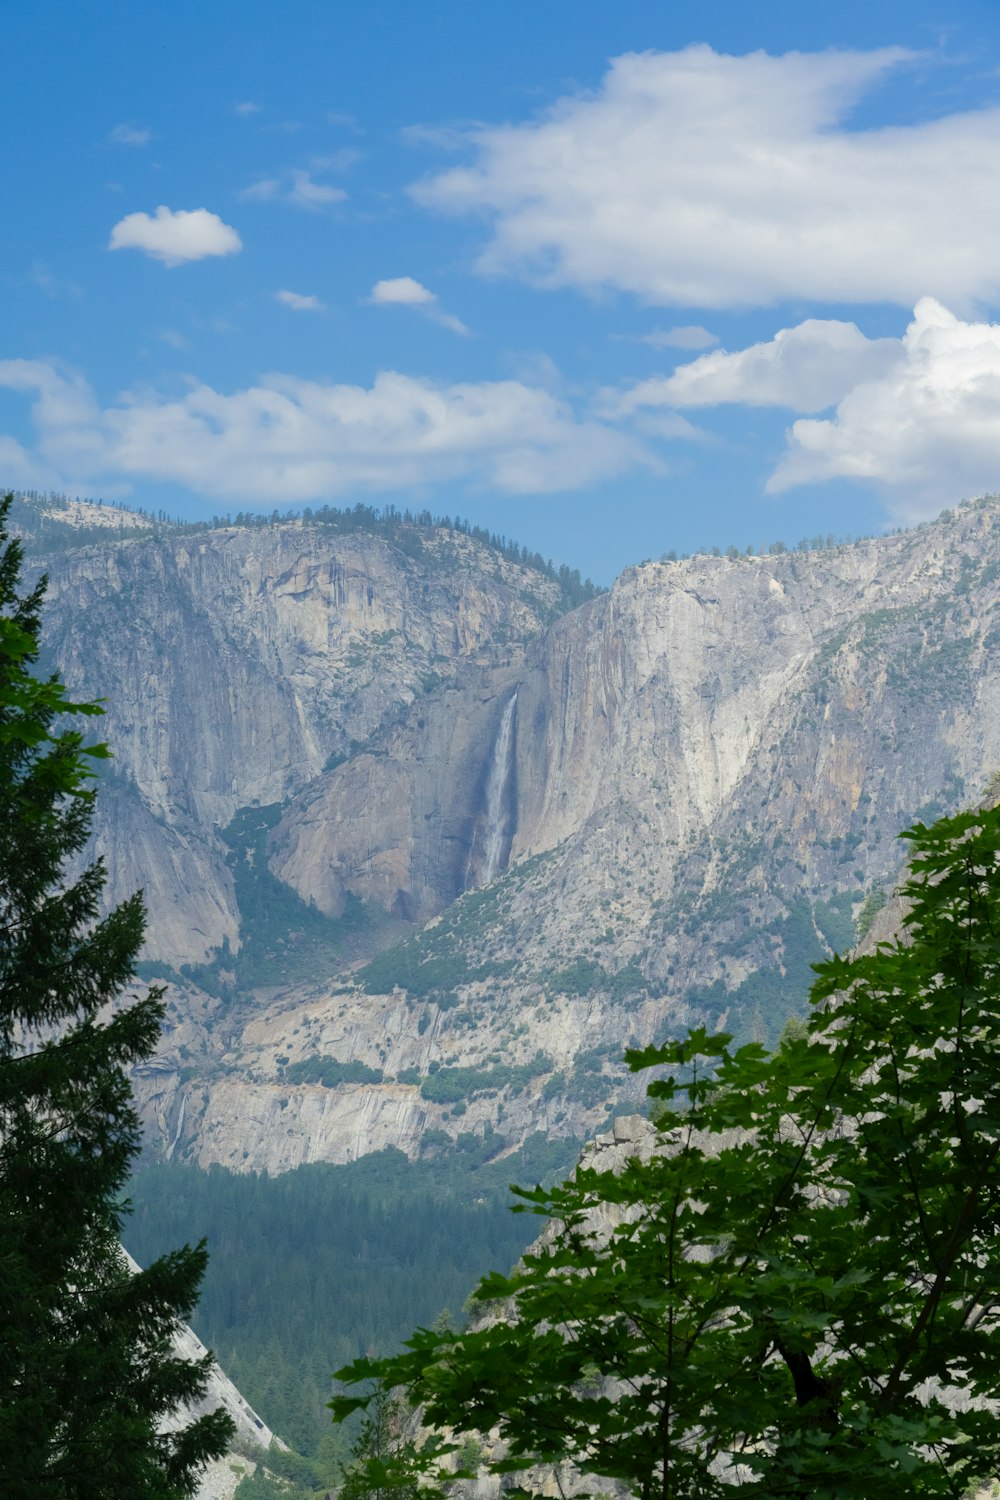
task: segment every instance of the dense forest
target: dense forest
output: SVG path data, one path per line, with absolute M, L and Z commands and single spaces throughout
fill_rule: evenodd
M 429 1136 L 424 1159 L 414 1163 L 392 1148 L 345 1165 L 313 1164 L 274 1178 L 172 1164 L 144 1164 L 128 1188 L 134 1210 L 123 1234 L 127 1248 L 141 1264 L 184 1241 L 208 1238 L 209 1264 L 194 1323 L 197 1334 L 214 1349 L 224 1369 L 271 1427 L 302 1453 L 312 1455 L 333 1440 L 328 1411 L 331 1371 L 360 1355 L 393 1352 L 414 1327 L 448 1316 L 460 1321 L 464 1300 L 486 1269 L 511 1266 L 538 1230 L 533 1216 L 511 1213 L 510 1183 L 552 1182 L 574 1162 L 580 1143 L 534 1137 L 518 1153 L 489 1161 L 500 1141 L 462 1135 L 454 1145 Z

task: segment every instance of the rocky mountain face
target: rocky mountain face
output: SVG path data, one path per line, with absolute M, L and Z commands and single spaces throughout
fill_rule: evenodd
M 240 919 L 223 841 L 217 836 L 240 808 L 281 804 L 310 784 L 331 762 L 357 754 L 440 685 L 515 662 L 556 606 L 560 591 L 553 582 L 456 534 L 411 528 L 398 546 L 363 532 L 343 534 L 294 522 L 176 534 L 148 528 L 114 541 L 43 551 L 40 561 L 50 575 L 47 646 L 72 690 L 107 698 L 107 716 L 101 729 L 116 755 L 102 800 L 98 850 L 105 857 L 116 893 L 145 886 L 150 914 L 148 954 L 174 965 L 206 959 L 226 941 L 234 952 L 240 945 Z
M 864 890 L 887 880 L 900 863 L 895 835 L 912 820 L 975 797 L 1000 761 L 1000 505 L 982 501 L 921 530 L 836 547 L 730 560 L 704 556 L 628 569 L 608 592 L 560 615 L 559 584 L 523 561 L 452 529 L 402 525 L 389 534 L 295 522 L 194 531 L 163 527 L 53 542 L 54 517 L 35 547 L 51 576 L 48 641 L 73 691 L 109 700 L 103 731 L 117 757 L 101 797 L 98 839 L 118 895 L 143 884 L 151 910 L 149 956 L 170 983 L 171 1023 L 160 1057 L 136 1079 L 154 1138 L 168 1154 L 275 1172 L 309 1160 L 342 1161 L 389 1144 L 416 1155 L 470 1129 L 504 1148 L 535 1131 L 581 1136 L 637 1097 L 620 1054 L 700 1016 L 739 1032 L 772 1034 L 806 995 L 809 962 L 849 942 Z

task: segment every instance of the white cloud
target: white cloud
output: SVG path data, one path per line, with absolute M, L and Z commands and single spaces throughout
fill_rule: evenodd
M 398 305 L 417 306 L 429 304 L 436 300 L 435 294 L 412 277 L 404 276 L 380 280 L 373 286 L 370 296 L 371 302 L 377 305 Z
M 7 435 L 0 434 L 0 468 L 5 486 L 9 486 L 13 483 L 28 486 L 38 485 L 50 488 L 51 484 L 45 470 L 39 468 L 37 461 L 13 438 Z
M 787 453 L 767 483 L 770 493 L 829 479 L 858 479 L 884 487 L 894 514 L 909 521 L 930 514 L 959 497 L 1000 490 L 1000 325 L 963 321 L 930 297 L 919 301 L 892 366 L 878 377 L 861 382 L 842 399 L 834 417 L 825 420 L 801 419 L 790 428 Z
M 280 290 L 274 293 L 275 300 L 295 311 L 314 312 L 321 312 L 326 310 L 325 306 L 317 296 L 310 294 L 304 295 L 288 290 Z
M 710 432 L 697 426 L 676 412 L 641 412 L 637 414 L 634 424 L 635 429 L 644 435 L 672 442 L 679 441 L 695 442 L 708 446 L 715 446 L 719 441 Z
M 794 328 L 780 330 L 773 339 L 734 353 L 714 351 L 676 369 L 672 375 L 643 381 L 609 402 L 618 416 L 649 406 L 698 407 L 734 403 L 756 406 L 779 406 L 802 412 L 821 411 L 834 404 L 861 381 L 877 377 L 889 369 L 899 356 L 899 341 L 889 338 L 868 340 L 853 323 L 831 320 L 808 319 Z
M 153 479 L 180 484 L 213 499 L 246 503 L 302 502 L 360 491 L 393 492 L 428 483 L 455 481 L 511 494 L 577 489 L 658 461 L 639 440 L 592 419 L 580 418 L 553 394 L 512 380 L 448 385 L 392 372 L 380 373 L 370 388 L 271 375 L 250 388 L 228 395 L 197 383 L 176 399 L 159 398 L 145 390 L 125 397 L 101 409 L 84 379 L 44 361 L 0 361 L 0 385 L 31 394 L 38 439 L 31 461 L 37 471 L 60 475 L 75 485 Z
M 411 189 L 419 203 L 442 212 L 486 216 L 493 231 L 479 261 L 481 271 L 525 274 L 540 284 L 625 290 L 653 303 L 715 307 L 768 304 L 793 298 L 843 302 L 884 301 L 909 305 L 927 291 L 965 306 L 1000 296 L 1000 193 L 1000 107 L 983 108 L 898 126 L 850 128 L 845 123 L 859 98 L 910 58 L 902 49 L 729 57 L 700 44 L 679 52 L 630 54 L 615 59 L 599 89 L 566 97 L 526 125 L 469 129 L 472 163 L 434 175 Z
M 247 100 L 238 102 L 233 107 L 233 112 L 242 117 L 248 117 L 256 114 L 261 111 L 261 106 L 256 102 Z
M 500 355 L 500 363 L 506 372 L 521 382 L 557 393 L 564 389 L 565 383 L 561 370 L 549 354 L 540 350 L 529 351 L 506 351 Z
M 674 348 L 685 350 L 694 350 L 710 348 L 719 342 L 718 337 L 707 329 L 699 325 L 685 325 L 667 329 L 655 329 L 646 334 L 637 336 L 636 341 L 646 344 L 655 349 Z
M 115 126 L 109 135 L 108 140 L 115 144 L 139 147 L 146 146 L 152 137 L 152 133 L 148 128 L 135 126 L 123 123 Z
M 466 337 L 470 335 L 470 330 L 466 324 L 455 315 L 444 311 L 436 307 L 426 309 L 426 316 L 439 325 L 461 336 Z
M 373 287 L 368 300 L 375 305 L 386 306 L 406 306 L 416 308 L 431 320 L 457 334 L 468 337 L 470 330 L 460 319 L 440 308 L 437 295 L 410 276 L 379 280 Z
M 301 207 L 314 209 L 345 200 L 347 195 L 343 189 L 314 181 L 309 172 L 299 169 L 292 171 L 292 186 L 286 194 L 286 201 Z
M 154 216 L 141 212 L 128 214 L 113 227 L 109 244 L 111 250 L 134 248 L 141 250 L 170 267 L 212 256 L 222 256 L 238 252 L 243 248 L 239 234 L 216 215 L 205 209 L 173 211 L 161 204 Z
M 260 179 L 250 184 L 239 192 L 238 197 L 246 201 L 268 201 L 279 200 L 301 208 L 316 210 L 345 200 L 348 195 L 342 188 L 316 181 L 308 170 L 294 169 L 284 177 L 272 177 Z
M 281 183 L 279 179 L 273 178 L 264 178 L 256 181 L 240 191 L 238 196 L 241 200 L 252 201 L 269 201 L 279 196 L 281 189 Z

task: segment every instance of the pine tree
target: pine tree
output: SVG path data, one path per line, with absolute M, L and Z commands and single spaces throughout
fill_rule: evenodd
M 184 1424 L 182 1405 L 204 1394 L 209 1359 L 192 1363 L 173 1356 L 171 1335 L 194 1306 L 206 1259 L 204 1246 L 179 1250 L 133 1276 L 119 1246 L 123 1191 L 141 1136 L 126 1069 L 153 1053 L 164 1014 L 160 991 L 128 993 L 145 925 L 140 894 L 99 917 L 105 873 L 100 862 L 72 873 L 89 837 L 95 795 L 92 761 L 108 756 L 104 746 L 86 747 L 72 720 L 102 712 L 98 705 L 71 703 L 58 679 L 34 676 L 45 581 L 19 594 L 22 546 L 8 535 L 9 495 L 0 504 L 0 1493 L 12 1500 L 172 1500 L 192 1493 L 203 1461 L 226 1451 L 233 1424 L 222 1410 Z

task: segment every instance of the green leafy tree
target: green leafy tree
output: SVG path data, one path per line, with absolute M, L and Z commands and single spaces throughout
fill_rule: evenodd
M 382 1474 L 393 1453 L 400 1446 L 404 1416 L 403 1406 L 388 1387 L 379 1381 L 365 1401 L 365 1410 L 358 1433 L 343 1472 L 337 1500 L 388 1500 L 392 1495 L 401 1500 L 415 1500 L 418 1486 L 405 1475 L 396 1475 L 387 1483 L 382 1482 Z
M 619 1176 L 583 1168 L 554 1191 L 523 1192 L 525 1207 L 550 1219 L 549 1231 L 511 1276 L 488 1276 L 477 1296 L 506 1303 L 509 1319 L 459 1335 L 420 1330 L 398 1358 L 358 1362 L 338 1374 L 348 1382 L 377 1377 L 421 1405 L 435 1437 L 381 1465 L 381 1482 L 445 1484 L 462 1433 L 491 1434 L 490 1470 L 517 1473 L 530 1494 L 532 1465 L 569 1462 L 584 1474 L 621 1480 L 642 1500 L 727 1495 L 782 1497 L 958 1496 L 1000 1472 L 1000 1426 L 990 1405 L 1000 1399 L 997 1242 L 1000 1209 L 1000 810 L 963 813 L 904 834 L 912 846 L 905 936 L 869 954 L 819 965 L 805 1035 L 789 1034 L 773 1056 L 756 1043 L 731 1052 L 728 1038 L 696 1030 L 680 1041 L 628 1055 L 632 1066 L 666 1069 L 649 1094 L 674 1106 L 651 1159 L 633 1159 Z M 359 1403 L 344 1396 L 332 1404 L 338 1418 Z
M 9 498 L 0 503 L 0 1494 L 10 1500 L 169 1500 L 192 1493 L 202 1461 L 225 1450 L 233 1427 L 224 1411 L 184 1424 L 177 1409 L 204 1392 L 209 1361 L 189 1362 L 174 1357 L 171 1340 L 178 1319 L 191 1313 L 205 1262 L 204 1247 L 184 1248 L 132 1276 L 119 1246 L 122 1191 L 141 1136 L 125 1068 L 153 1053 L 163 1013 L 159 992 L 125 997 L 145 923 L 139 895 L 99 917 L 104 871 L 99 862 L 76 876 L 71 871 L 89 836 L 94 798 L 90 762 L 107 754 L 103 746 L 85 746 L 72 718 L 102 712 L 97 705 L 70 703 L 59 680 L 34 676 L 44 584 L 19 594 L 21 548 L 5 529 Z M 165 1418 L 177 1430 L 160 1433 Z

